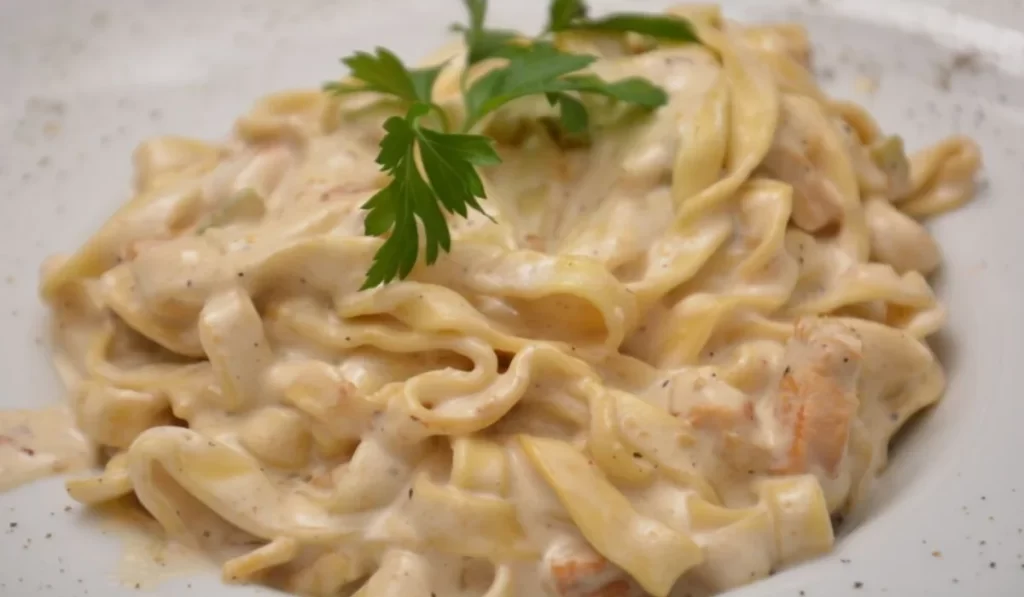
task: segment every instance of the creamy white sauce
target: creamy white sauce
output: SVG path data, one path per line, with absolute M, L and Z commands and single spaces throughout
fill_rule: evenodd
M 0 491 L 5 491 L 26 483 L 51 475 L 77 472 L 95 465 L 95 451 L 88 438 L 76 428 L 73 415 L 67 406 L 55 406 L 44 409 L 0 411 Z

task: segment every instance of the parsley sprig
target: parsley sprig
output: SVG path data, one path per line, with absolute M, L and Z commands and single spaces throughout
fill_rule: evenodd
M 583 0 L 553 0 L 550 6 L 547 30 L 553 32 L 576 30 L 580 31 L 636 33 L 656 38 L 680 42 L 700 42 L 695 30 L 689 20 L 669 15 L 656 15 L 641 13 L 619 13 L 596 19 L 590 18 L 588 8 Z
M 384 123 L 385 132 L 376 161 L 392 180 L 361 207 L 366 210 L 365 234 L 387 237 L 374 257 L 363 286 L 364 290 L 409 275 L 419 259 L 421 225 L 426 264 L 434 264 L 441 251 L 451 251 L 451 237 L 444 211 L 467 218 L 470 208 L 486 215 L 478 200 L 486 198 L 484 185 L 476 168 L 501 163 L 491 138 L 472 132 L 488 115 L 520 97 L 542 95 L 559 111 L 560 125 L 572 134 L 587 130 L 589 123 L 588 110 L 579 97 L 584 94 L 601 96 L 649 110 L 667 103 L 666 93 L 648 80 L 636 77 L 610 82 L 583 71 L 597 59 L 593 56 L 564 53 L 542 37 L 546 34 L 572 30 L 636 33 L 684 42 L 698 41 L 689 22 L 678 18 L 635 14 L 620 14 L 592 20 L 583 0 L 553 0 L 549 12 L 549 21 L 541 38 L 530 39 L 514 31 L 485 28 L 487 0 L 463 0 L 469 13 L 469 25 L 455 27 L 465 38 L 467 67 L 488 58 L 502 58 L 506 62 L 470 83 L 464 76 L 462 84 L 464 115 L 459 132 L 454 133 L 447 112 L 432 100 L 432 89 L 442 67 L 410 68 L 387 49 L 377 48 L 374 54 L 359 52 L 341 61 L 351 70 L 351 82 L 325 84 L 324 90 L 339 95 L 372 91 L 399 100 L 408 106 L 405 116 L 392 116 Z M 426 126 L 429 113 L 436 115 L 442 131 Z
M 423 224 L 427 264 L 435 263 L 440 250 L 449 251 L 451 242 L 447 223 L 439 205 L 451 213 L 466 217 L 470 208 L 484 213 L 476 198 L 485 198 L 483 183 L 474 167 L 498 164 L 500 160 L 489 139 L 485 136 L 439 132 L 421 126 L 420 119 L 431 109 L 428 105 L 416 101 L 404 118 L 395 116 L 385 122 L 386 134 L 376 161 L 392 178 L 392 182 L 374 195 L 362 208 L 369 211 L 365 221 L 365 234 L 382 236 L 390 230 L 391 234 L 375 255 L 363 288 L 373 287 L 397 277 L 405 278 L 416 264 L 419 245 L 419 235 L 416 218 Z M 424 180 L 416 161 L 416 147 L 428 180 Z

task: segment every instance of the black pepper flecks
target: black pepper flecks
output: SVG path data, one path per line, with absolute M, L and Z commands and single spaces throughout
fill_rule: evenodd
M 857 582 L 854 582 L 853 586 L 855 589 L 859 589 L 863 588 L 864 584 L 860 581 L 855 581 Z
M 993 561 L 989 563 L 989 567 L 994 570 L 997 566 L 996 562 Z

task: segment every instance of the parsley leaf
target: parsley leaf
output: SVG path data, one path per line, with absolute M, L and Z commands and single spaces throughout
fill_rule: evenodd
M 557 86 L 568 91 L 574 91 L 599 95 L 649 108 L 653 108 L 663 105 L 668 100 L 665 92 L 644 79 L 630 78 L 608 83 L 593 75 L 570 75 L 559 80 Z M 564 91 L 546 92 L 549 104 L 560 107 L 560 124 L 571 137 L 579 135 L 589 129 L 589 117 L 587 109 L 579 99 Z
M 689 21 L 668 15 L 655 15 L 624 13 L 620 13 L 601 19 L 580 21 L 569 26 L 569 29 L 608 32 L 633 32 L 658 38 L 686 42 L 700 42 L 696 32 Z
M 466 61 L 468 66 L 489 58 L 503 56 L 507 54 L 508 49 L 514 47 L 512 42 L 522 37 L 518 32 L 499 29 L 488 29 L 484 28 L 487 6 L 486 0 L 463 0 L 470 15 L 470 23 L 468 27 L 457 25 L 453 26 L 454 30 L 463 32 L 467 53 Z
M 664 90 L 645 79 L 637 77 L 631 77 L 612 82 L 607 82 L 594 75 L 573 75 L 562 78 L 560 82 L 562 89 L 601 95 L 617 100 L 638 105 L 647 108 L 657 108 L 667 103 L 668 97 Z
M 431 94 L 435 81 L 441 70 L 441 66 L 416 69 L 408 69 L 396 55 L 383 48 L 376 48 L 376 55 L 360 52 L 341 60 L 351 71 L 351 76 L 361 82 L 361 86 L 332 82 L 324 85 L 324 90 L 336 94 L 341 94 L 373 91 L 395 96 L 406 101 L 431 104 Z
M 483 29 L 484 23 L 486 18 L 487 6 L 487 0 L 464 0 L 470 19 L 470 30 L 477 31 Z
M 559 82 L 559 78 L 577 71 L 593 63 L 596 57 L 563 53 L 546 44 L 535 44 L 512 56 L 505 67 L 493 70 L 476 81 L 465 93 L 466 115 L 465 130 L 469 130 L 487 114 L 520 97 L 563 90 L 563 84 Z
M 585 3 L 581 0 L 553 0 L 549 8 L 549 19 L 547 31 L 560 31 L 569 28 L 573 22 L 586 18 L 588 9 Z
M 477 32 L 472 38 L 467 40 L 467 65 L 472 65 L 489 58 L 500 57 L 505 57 L 516 52 L 517 47 L 513 42 L 522 37 L 518 34 L 510 31 L 485 29 Z
M 465 93 L 466 113 L 465 130 L 469 130 L 486 115 L 515 99 L 529 95 L 546 94 L 550 103 L 559 105 L 562 111 L 562 122 L 573 132 L 579 132 L 578 127 L 586 125 L 587 119 L 582 103 L 563 93 L 569 91 L 596 94 L 649 108 L 656 108 L 668 102 L 665 92 L 648 81 L 640 78 L 629 78 L 609 83 L 594 75 L 572 74 L 592 64 L 597 59 L 591 56 L 564 53 L 545 43 L 537 43 L 513 55 L 505 67 L 493 70 L 476 81 Z
M 688 20 L 670 15 L 657 15 L 638 13 L 616 13 L 600 19 L 592 19 L 588 17 L 588 8 L 584 0 L 554 0 L 549 11 L 548 31 L 554 32 L 572 30 L 603 32 L 632 32 L 657 38 L 685 42 L 700 42 L 696 32 Z
M 474 167 L 498 164 L 500 160 L 489 138 L 477 135 L 444 133 L 420 127 L 419 120 L 431 109 L 427 104 L 417 102 L 411 107 L 405 117 L 393 116 L 385 122 L 386 135 L 382 141 L 376 161 L 393 179 L 361 207 L 368 211 L 364 226 L 366 235 L 384 236 L 390 230 L 390 235 L 375 255 L 362 288 L 370 288 L 408 275 L 417 262 L 420 238 L 417 220 L 422 223 L 427 264 L 434 264 L 441 251 L 449 251 L 451 244 L 450 232 L 440 205 L 450 212 L 466 217 L 470 208 L 484 213 L 477 199 L 485 197 L 484 186 Z M 426 181 L 417 164 L 417 146 L 426 176 Z
M 419 129 L 419 139 L 420 153 L 423 166 L 437 196 L 448 211 L 464 217 L 468 215 L 467 207 L 485 213 L 475 198 L 485 198 L 483 183 L 474 167 L 494 165 L 500 163 L 500 159 L 494 149 L 490 138 L 478 135 L 440 133 L 429 129 Z
M 560 109 L 560 121 L 565 131 L 571 135 L 583 133 L 589 126 L 589 116 L 586 108 L 580 100 L 567 93 L 561 92 L 548 92 L 546 96 L 551 106 L 558 106 Z

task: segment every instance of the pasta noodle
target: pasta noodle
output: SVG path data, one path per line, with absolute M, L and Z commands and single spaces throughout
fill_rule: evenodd
M 133 494 L 173 539 L 207 551 L 221 562 L 228 582 L 265 582 L 299 594 L 371 597 L 589 597 L 709 594 L 742 585 L 832 548 L 832 517 L 859 505 L 886 461 L 888 441 L 908 418 L 941 397 L 945 375 L 925 340 L 943 325 L 943 309 L 925 278 L 940 262 L 939 249 L 918 219 L 958 207 L 971 198 L 980 152 L 970 140 L 956 136 L 911 157 L 858 106 L 829 99 L 811 77 L 808 36 L 797 25 L 745 26 L 726 21 L 710 6 L 673 8 L 695 22 L 703 45 L 637 44 L 564 33 L 555 44 L 600 55 L 592 70 L 608 80 L 641 75 L 669 91 L 669 103 L 645 118 L 606 117 L 586 146 L 567 147 L 536 121 L 534 104 L 513 102 L 485 125 L 498 142 L 503 164 L 484 169 L 487 214 L 451 219 L 452 250 L 432 266 L 418 265 L 407 279 L 369 290 L 359 289 L 381 239 L 363 235 L 363 203 L 386 182 L 373 162 L 391 106 L 366 95 L 337 98 L 318 92 L 281 93 L 259 101 L 222 145 L 171 136 L 146 141 L 135 154 L 136 195 L 76 253 L 47 263 L 41 291 L 59 323 L 57 352 L 79 428 L 111 455 L 102 474 L 68 482 L 71 497 L 91 505 Z M 455 47 L 434 91 L 439 105 L 455 107 L 463 63 Z

